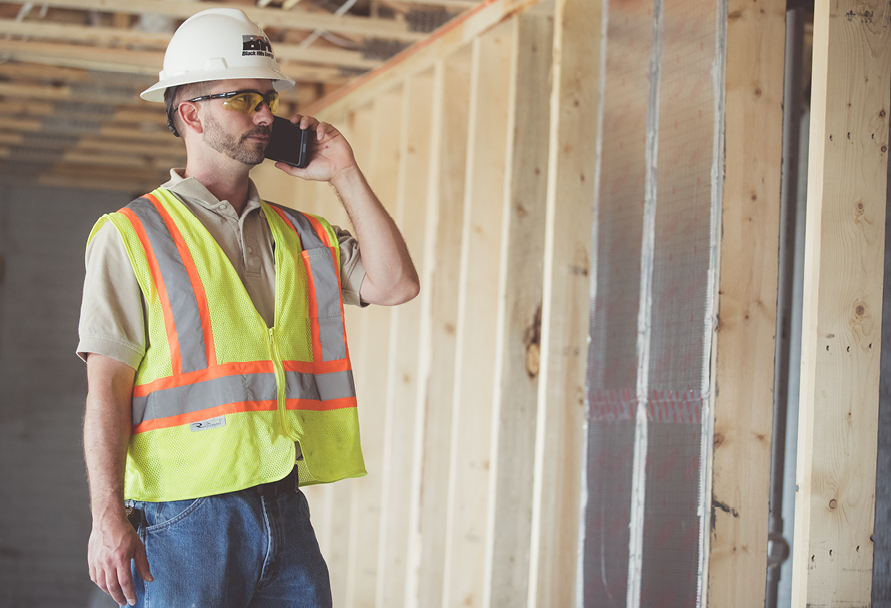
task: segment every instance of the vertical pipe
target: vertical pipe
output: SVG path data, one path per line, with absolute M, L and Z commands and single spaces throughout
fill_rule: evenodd
M 797 7 L 787 10 L 783 134 L 783 170 L 782 174 L 779 261 L 777 304 L 777 317 L 774 398 L 773 435 L 772 439 L 768 566 L 765 608 L 776 608 L 780 578 L 780 565 L 789 556 L 788 543 L 783 536 L 782 504 L 783 500 L 785 443 L 787 421 L 793 291 L 794 286 L 798 165 L 798 157 L 802 100 L 801 86 L 804 25 L 804 8 Z

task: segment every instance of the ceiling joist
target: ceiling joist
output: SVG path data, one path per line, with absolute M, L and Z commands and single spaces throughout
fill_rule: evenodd
M 163 53 L 159 51 L 141 51 L 116 49 L 79 45 L 11 40 L 0 40 L 0 57 L 4 58 L 45 64 L 60 67 L 67 67 L 101 71 L 156 76 L 163 63 Z M 346 80 L 346 76 L 336 67 L 306 65 L 293 62 L 284 62 L 281 67 L 284 73 L 298 81 L 307 82 L 326 82 L 334 80 Z
M 115 55 L 122 49 L 158 49 L 161 60 L 155 64 L 155 72 L 160 71 L 164 52 L 171 38 L 172 34 L 144 32 L 128 29 L 98 26 L 82 26 L 42 21 L 19 21 L 8 19 L 0 19 L 0 34 L 11 36 L 88 44 L 95 48 L 115 47 Z M 305 63 L 332 65 L 347 68 L 369 70 L 377 67 L 383 63 L 379 60 L 363 58 L 361 52 L 326 48 L 304 48 L 294 44 L 276 43 L 274 48 L 277 59 L 281 62 L 293 61 Z
M 408 24 L 392 19 L 369 18 L 346 15 L 336 16 L 326 12 L 312 12 L 298 9 L 292 10 L 235 5 L 221 2 L 178 2 L 166 0 L 45 0 L 39 4 L 52 7 L 100 11 L 112 13 L 137 14 L 152 13 L 184 20 L 200 11 L 215 8 L 238 8 L 244 11 L 252 21 L 262 28 L 282 28 L 298 30 L 313 30 L 318 29 L 345 34 L 413 42 L 425 37 L 424 33 L 409 31 Z M 22 4 L 8 0 L 0 0 L 3 4 Z

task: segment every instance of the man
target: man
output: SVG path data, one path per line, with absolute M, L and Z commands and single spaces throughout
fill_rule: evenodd
M 359 442 L 354 389 L 342 318 L 342 303 L 395 305 L 412 299 L 419 290 L 417 274 L 397 228 L 367 184 L 345 139 L 334 127 L 302 115 L 291 120 L 317 133 L 309 165 L 303 170 L 278 162 L 276 167 L 297 178 L 330 182 L 353 223 L 357 239 L 321 219 L 261 201 L 248 174 L 264 157 L 279 91 L 294 84 L 279 71 L 264 33 L 238 9 L 210 9 L 187 19 L 170 40 L 159 82 L 141 95 L 151 101 L 167 100 L 170 129 L 185 140 L 187 168 L 171 171 L 171 180 L 118 212 L 101 218 L 90 237 L 78 352 L 87 362 L 89 390 L 84 423 L 85 456 L 89 477 L 93 526 L 87 554 L 91 579 L 120 605 L 187 606 L 330 606 L 330 584 L 298 483 L 328 482 L 365 473 Z

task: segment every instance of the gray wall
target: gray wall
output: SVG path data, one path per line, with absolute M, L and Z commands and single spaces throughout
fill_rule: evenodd
M 90 522 L 81 435 L 84 397 L 86 393 L 85 366 L 75 355 L 80 301 L 84 271 L 84 246 L 93 222 L 103 213 L 118 209 L 132 199 L 131 193 L 0 186 L 0 359 L 0 607 L 88 606 L 95 592 L 86 568 L 86 551 Z

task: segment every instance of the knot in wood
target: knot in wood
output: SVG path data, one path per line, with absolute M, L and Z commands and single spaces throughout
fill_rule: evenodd
M 829 502 L 829 509 L 831 510 L 835 510 L 837 507 L 837 500 L 835 499 L 831 499 Z
M 542 306 L 540 304 L 535 311 L 531 325 L 527 327 L 524 333 L 523 341 L 526 348 L 526 355 L 525 359 L 527 376 L 531 379 L 536 378 L 539 372 L 540 366 L 540 346 L 541 336 Z

